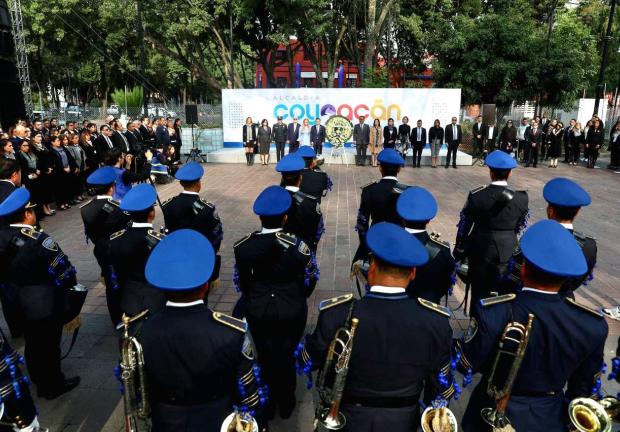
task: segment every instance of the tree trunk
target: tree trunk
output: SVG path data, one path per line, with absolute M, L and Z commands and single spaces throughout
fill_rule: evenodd
M 377 18 L 376 13 L 377 0 L 368 0 L 367 17 L 367 34 L 364 55 L 364 62 L 366 66 L 366 76 L 370 76 L 374 73 L 376 47 L 379 34 L 391 8 L 394 4 L 394 0 L 387 0 L 381 9 L 381 12 Z
M 291 48 L 290 44 L 290 40 L 289 42 L 286 46 L 287 58 L 289 77 L 288 83 L 288 87 L 292 87 L 295 88 L 296 86 L 296 76 L 293 63 L 293 57 Z

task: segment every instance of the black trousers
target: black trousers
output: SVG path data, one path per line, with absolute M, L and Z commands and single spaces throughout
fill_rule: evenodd
M 290 142 L 289 145 L 289 154 L 294 153 L 298 150 L 299 146 L 299 142 L 297 141 L 293 142 Z
M 307 316 L 305 315 L 292 319 L 280 319 L 255 317 L 248 313 L 247 318 L 250 330 L 254 340 L 264 379 L 268 386 L 270 394 L 270 401 L 273 407 L 277 405 L 286 409 L 291 407 L 295 400 L 296 374 L 294 352 L 304 332 Z
M 448 143 L 448 147 L 446 159 L 446 166 L 450 166 L 451 157 L 452 155 L 452 164 L 455 168 L 456 166 L 457 152 L 458 146 L 458 142 L 450 142 L 452 143 Z
M 571 146 L 569 142 L 570 141 L 565 140 L 563 144 L 565 153 L 564 162 L 568 163 L 573 161 L 571 157 Z
M 356 164 L 358 165 L 362 165 L 362 166 L 366 164 L 366 156 L 368 144 L 364 144 L 356 143 Z
M 318 155 L 322 154 L 323 144 L 324 143 L 317 143 L 313 144 L 313 147 L 317 155 Z
M 421 162 L 422 152 L 423 152 L 424 144 L 414 144 L 413 147 L 412 163 L 415 167 L 417 163 L 418 168 L 419 167 Z
M 534 167 L 536 167 L 538 162 L 539 147 L 540 145 L 539 143 L 535 143 L 535 145 L 533 146 L 534 143 L 527 143 L 526 150 L 527 150 L 526 159 L 526 164 L 528 165 L 533 164 Z
M 277 161 L 279 161 L 284 157 L 285 147 L 285 142 L 275 142 L 276 150 Z
M 517 150 L 518 156 L 518 160 L 523 161 L 527 160 L 526 159 L 527 149 L 526 151 L 527 146 L 527 142 L 524 140 L 518 140 Z
M 48 318 L 40 320 L 27 320 L 24 324 L 25 352 L 25 358 L 30 378 L 36 384 L 39 393 L 44 393 L 53 391 L 63 384 L 64 380 L 64 376 L 61 369 L 61 359 L 60 344 L 62 333 L 62 324 L 58 318 Z
M 179 161 L 181 157 L 181 144 L 179 144 L 173 146 L 175 151 L 174 160 L 175 161 Z

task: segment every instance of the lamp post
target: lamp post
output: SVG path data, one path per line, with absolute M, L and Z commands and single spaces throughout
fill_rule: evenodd
M 598 114 L 599 107 L 600 103 L 601 94 L 604 88 L 604 82 L 605 70 L 607 65 L 608 53 L 608 43 L 611 38 L 611 36 L 616 0 L 611 0 L 610 12 L 606 34 L 603 40 L 602 51 L 602 56 L 596 88 L 596 94 L 593 115 Z

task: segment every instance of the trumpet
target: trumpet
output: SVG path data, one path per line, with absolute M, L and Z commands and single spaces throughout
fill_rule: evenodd
M 492 368 L 486 392 L 496 400 L 496 408 L 482 408 L 481 413 L 483 420 L 495 430 L 507 432 L 515 431 L 505 413 L 515 379 L 520 368 L 529 340 L 534 314 L 528 313 L 528 323 L 524 325 L 516 321 L 507 323 L 500 339 L 499 349 Z
M 345 427 L 346 423 L 346 419 L 340 410 L 340 406 L 343 395 L 351 357 L 354 337 L 359 323 L 359 319 L 353 317 L 349 328 L 344 327 L 339 329 L 329 347 L 325 365 L 321 373 L 318 389 L 320 398 L 320 402 L 316 411 L 314 423 L 314 431 L 333 430 L 339 430 Z M 333 370 L 334 374 L 334 380 L 331 388 L 326 385 L 326 376 Z
M 143 350 L 141 345 L 134 336 L 129 336 L 129 325 L 133 322 L 142 318 L 149 312 L 146 310 L 133 317 L 129 317 L 123 313 L 122 319 L 123 333 L 121 344 L 121 351 L 120 376 L 124 389 L 123 396 L 125 419 L 125 432 L 139 432 L 138 420 L 146 420 L 150 415 L 150 407 L 147 390 L 144 367 L 144 359 Z
M 620 400 L 609 396 L 604 398 L 599 402 L 590 398 L 576 398 L 571 401 L 568 408 L 571 425 L 579 432 L 610 432 L 614 421 L 620 421 Z

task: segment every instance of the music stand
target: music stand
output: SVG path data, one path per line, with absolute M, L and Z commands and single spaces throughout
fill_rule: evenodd
M 207 163 L 207 161 L 204 156 L 200 149 L 196 146 L 194 134 L 194 123 L 191 124 L 192 136 L 192 148 L 186 159 L 186 164 L 191 158 L 192 162 L 196 162 L 200 160 L 203 163 Z

